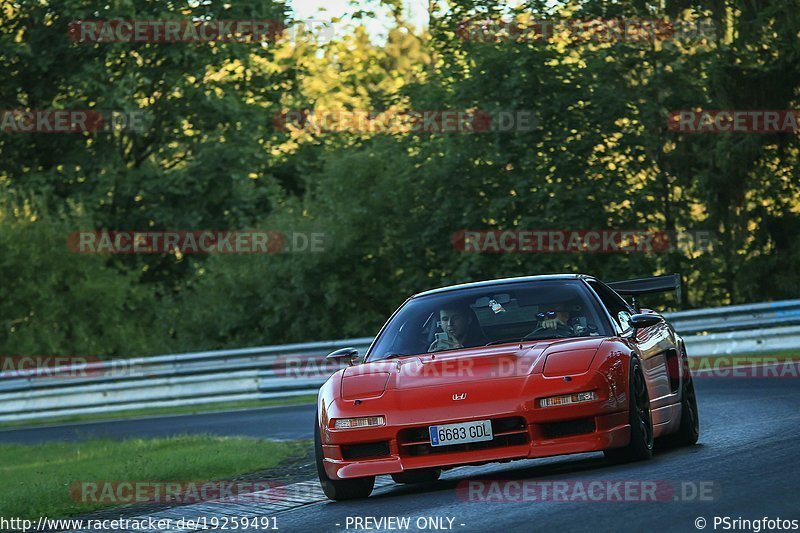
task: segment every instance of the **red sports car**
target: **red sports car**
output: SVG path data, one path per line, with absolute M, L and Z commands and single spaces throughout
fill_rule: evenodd
M 347 359 L 350 365 L 332 375 L 320 390 L 315 434 L 317 467 L 323 491 L 331 500 L 369 497 L 377 475 L 391 475 L 397 483 L 436 481 L 443 468 L 602 450 L 611 461 L 641 460 L 652 457 L 654 438 L 662 437 L 679 445 L 695 444 L 699 434 L 698 410 L 684 343 L 662 316 L 639 308 L 635 298 L 641 294 L 680 289 L 680 276 L 664 276 L 607 284 L 587 275 L 551 275 L 504 279 L 439 288 L 412 296 L 394 313 L 375 338 L 361 363 L 356 365 L 357 351 L 347 348 L 331 353 L 329 359 Z M 631 305 L 621 295 L 633 297 Z

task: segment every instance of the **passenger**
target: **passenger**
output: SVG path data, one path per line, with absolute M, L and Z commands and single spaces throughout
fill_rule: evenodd
M 430 346 L 428 351 L 431 352 L 469 347 L 481 346 L 485 345 L 487 341 L 481 330 L 474 313 L 468 306 L 455 304 L 441 309 L 439 313 L 439 321 L 442 331 Z

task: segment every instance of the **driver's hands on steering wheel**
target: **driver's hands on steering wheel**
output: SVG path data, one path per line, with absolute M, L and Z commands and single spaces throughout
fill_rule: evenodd
M 541 320 L 537 328 L 523 338 L 525 340 L 544 334 L 546 338 L 566 338 L 574 336 L 573 328 L 562 321 L 556 318 L 550 319 Z
M 554 330 L 560 328 L 558 327 L 564 328 L 568 328 L 569 326 L 558 318 L 554 318 L 550 319 L 546 319 L 541 322 L 539 329 L 547 329 Z

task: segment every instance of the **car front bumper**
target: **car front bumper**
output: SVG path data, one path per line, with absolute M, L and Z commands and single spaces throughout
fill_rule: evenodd
M 605 374 L 591 370 L 566 382 L 561 378 L 547 378 L 540 375 L 488 385 L 464 385 L 454 389 L 467 391 L 467 401 L 452 401 L 450 392 L 439 387 L 422 388 L 411 391 L 388 391 L 372 402 L 365 401 L 356 407 L 352 402 L 338 402 L 326 407 L 322 437 L 325 472 L 332 479 L 345 479 L 390 474 L 421 468 L 443 468 L 492 462 L 597 451 L 624 446 L 630 441 L 630 430 L 626 399 L 608 380 Z M 487 442 L 433 448 L 427 436 L 427 426 L 482 420 L 492 420 L 494 439 Z M 347 430 L 333 430 L 333 419 L 343 417 L 378 414 L 386 416 L 386 426 Z M 599 398 L 583 403 L 553 407 L 539 407 L 538 398 L 595 390 Z

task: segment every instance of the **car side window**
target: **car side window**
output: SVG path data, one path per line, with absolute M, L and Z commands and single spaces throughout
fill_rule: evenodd
M 600 283 L 593 281 L 586 281 L 597 294 L 613 319 L 622 331 L 627 331 L 630 327 L 631 308 L 628 305 L 617 293 Z

